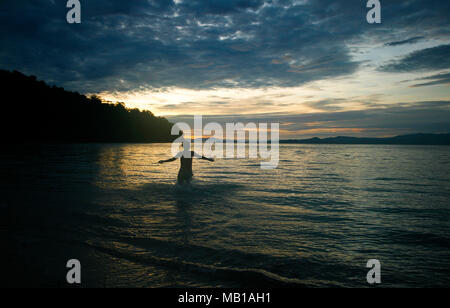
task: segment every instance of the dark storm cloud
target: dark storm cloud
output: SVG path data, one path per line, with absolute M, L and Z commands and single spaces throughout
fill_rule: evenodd
M 446 69 L 450 68 L 450 45 L 442 45 L 437 47 L 429 48 L 413 52 L 408 55 L 402 59 L 393 61 L 385 65 L 380 68 L 381 71 L 390 72 L 404 72 L 425 71 Z
M 410 87 L 420 87 L 437 85 L 450 84 L 450 73 L 441 73 L 443 74 L 439 74 L 426 77 L 419 79 L 415 80 L 418 81 L 422 81 L 422 83 L 415 84 Z
M 411 37 L 449 37 L 449 2 L 430 0 L 390 1 L 383 4 L 383 24 L 377 27 L 366 23 L 366 1 L 358 0 L 339 1 L 323 0 L 293 2 L 285 0 L 219 0 L 211 1 L 189 0 L 180 1 L 164 0 L 82 0 L 82 25 L 69 25 L 66 21 L 66 1 L 46 0 L 32 0 L 28 1 L 2 0 L 0 4 L 0 68 L 23 71 L 55 84 L 83 92 L 120 91 L 177 86 L 193 89 L 223 87 L 297 86 L 312 81 L 352 74 L 360 65 L 352 59 L 348 45 L 369 38 L 379 42 L 399 42 L 407 35 Z M 444 65 L 422 57 L 418 66 L 437 67 Z M 403 69 L 416 61 L 406 60 L 406 64 L 388 64 L 387 69 Z
M 384 44 L 387 46 L 396 46 L 410 44 L 414 44 L 424 39 L 424 37 L 420 36 L 418 37 L 413 37 L 405 40 L 399 41 L 391 42 Z
M 194 0 L 189 0 L 182 3 L 183 8 L 187 9 L 196 13 L 196 14 L 201 16 L 205 14 L 214 14 L 221 15 L 233 13 L 247 9 L 255 10 L 259 8 L 263 5 L 264 1 L 260 0 L 218 0 L 214 1 Z

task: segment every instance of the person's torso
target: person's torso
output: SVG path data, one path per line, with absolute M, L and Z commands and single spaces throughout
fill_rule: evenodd
M 182 157 L 180 158 L 181 164 L 180 172 L 183 172 L 192 173 L 192 165 L 193 159 L 192 154 L 190 158 Z

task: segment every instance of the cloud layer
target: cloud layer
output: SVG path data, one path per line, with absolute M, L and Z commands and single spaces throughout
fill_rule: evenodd
M 385 106 L 363 110 L 330 112 L 303 114 L 272 114 L 207 116 L 203 118 L 203 123 L 216 122 L 223 125 L 230 122 L 239 123 L 247 123 L 251 122 L 258 123 L 281 123 L 281 135 L 283 139 L 293 139 L 298 138 L 340 136 L 389 136 L 421 132 L 428 133 L 444 133 L 450 131 L 450 101 L 425 101 L 427 102 L 399 103 L 394 106 Z M 184 122 L 190 124 L 193 128 L 193 116 L 179 116 L 169 117 L 174 122 Z
M 380 26 L 369 25 L 365 20 L 366 12 L 365 1 L 357 0 L 336 1 L 238 0 L 201 1 L 197 0 L 135 0 L 131 1 L 113 0 L 82 1 L 82 25 L 68 25 L 65 20 L 66 12 L 65 1 L 43 0 L 17 1 L 5 0 L 0 2 L 0 67 L 37 75 L 41 78 L 82 92 L 125 91 L 147 88 L 156 89 L 171 87 L 198 89 L 221 87 L 297 86 L 312 81 L 349 75 L 357 71 L 361 63 L 353 59 L 349 45 L 369 40 L 393 46 L 416 42 L 420 40 L 449 35 L 449 2 L 430 0 L 390 1 L 383 4 L 383 19 L 385 23 Z M 384 65 L 384 71 L 401 71 L 419 69 L 448 67 L 448 63 L 437 60 L 448 52 L 448 45 L 436 49 L 419 52 L 399 61 Z M 409 40 L 402 40 L 406 33 L 415 33 Z
M 413 52 L 399 60 L 395 60 L 381 67 L 381 71 L 392 72 L 401 72 L 424 71 L 441 70 L 450 68 L 450 45 L 442 45 L 437 47 L 429 48 Z
M 366 22 L 366 0 L 131 0 L 82 0 L 82 24 L 66 23 L 66 0 L 1 0 L 0 5 L 0 68 L 21 71 L 53 84 L 84 93 L 102 93 L 110 97 L 141 97 L 140 108 L 150 108 L 166 114 L 205 112 L 220 119 L 275 121 L 281 122 L 285 137 L 345 135 L 389 135 L 412 132 L 449 132 L 449 94 L 450 44 L 450 2 L 438 0 L 398 0 L 382 1 L 382 25 L 371 25 Z M 243 114 L 261 113 L 253 117 Z

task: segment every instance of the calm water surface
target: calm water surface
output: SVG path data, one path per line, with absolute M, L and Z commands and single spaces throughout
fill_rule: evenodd
M 192 287 L 315 286 L 366 287 L 366 261 L 377 258 L 382 264 L 382 287 L 450 286 L 450 147 L 337 145 L 280 145 L 280 166 L 274 170 L 261 170 L 258 160 L 223 159 L 214 163 L 194 161 L 195 179 L 191 186 L 181 187 L 175 185 L 179 162 L 163 165 L 154 164 L 159 160 L 169 158 L 170 145 L 115 144 L 111 145 L 77 145 L 26 147 L 10 149 L 1 154 L 2 196 L 0 211 L 9 213 L 6 225 L 9 248 L 18 268 L 23 264 L 47 283 L 54 281 L 63 284 L 65 279 L 65 262 L 73 257 L 81 260 L 85 286 Z

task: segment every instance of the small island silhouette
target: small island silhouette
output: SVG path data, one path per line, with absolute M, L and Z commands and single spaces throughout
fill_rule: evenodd
M 171 130 L 174 125 L 164 118 L 156 116 L 149 111 L 141 111 L 137 109 L 127 109 L 123 103 L 106 103 L 96 96 L 88 97 L 75 92 L 71 92 L 59 87 L 52 87 L 32 76 L 27 76 L 17 71 L 11 72 L 4 70 L 0 70 L 0 89 L 4 96 L 2 106 L 3 121 L 0 121 L 3 134 L 3 140 L 8 143 L 26 143 L 30 142 L 47 143 L 90 143 L 97 142 L 101 143 L 130 142 L 142 143 L 163 142 L 171 142 L 178 136 L 171 136 Z

